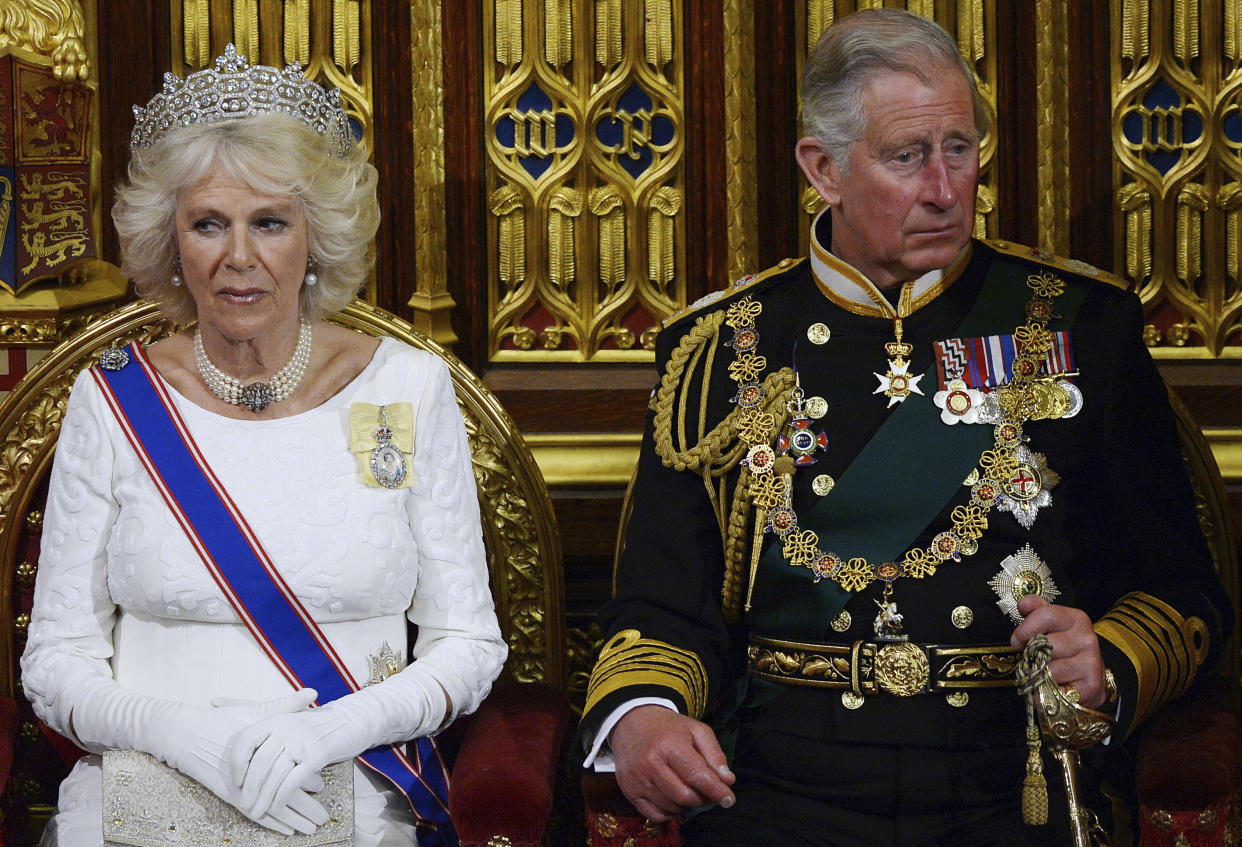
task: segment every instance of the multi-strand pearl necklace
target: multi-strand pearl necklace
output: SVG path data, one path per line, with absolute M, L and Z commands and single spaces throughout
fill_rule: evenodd
M 312 335 L 310 322 L 301 320 L 298 340 L 292 355 L 282 368 L 276 372 L 268 383 L 257 381 L 244 386 L 239 380 L 224 373 L 208 358 L 202 343 L 201 332 L 195 331 L 194 341 L 196 361 L 200 375 L 206 385 L 218 398 L 232 405 L 240 405 L 255 413 L 260 412 L 273 402 L 284 400 L 293 394 L 304 375 L 310 358 Z

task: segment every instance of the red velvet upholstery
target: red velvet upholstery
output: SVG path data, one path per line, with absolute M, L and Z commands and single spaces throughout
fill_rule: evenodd
M 14 700 L 8 697 L 0 696 L 0 795 L 3 795 L 9 780 L 14 759 L 14 751 L 19 722 L 18 704 Z M 0 827 L 0 847 L 4 847 L 5 843 L 4 830 Z
M 1157 714 L 1144 732 L 1135 775 L 1139 801 L 1140 847 L 1225 847 L 1225 827 L 1237 812 L 1238 789 L 1242 778 L 1242 687 L 1236 681 L 1220 677 L 1202 680 L 1188 695 Z
M 597 773 L 587 769 L 583 774 L 582 783 L 589 847 L 680 847 L 680 821 L 676 819 L 663 823 L 648 822 L 623 795 L 612 773 Z
M 496 686 L 469 721 L 453 767 L 449 809 L 463 847 L 486 847 L 490 838 L 505 836 L 514 847 L 536 847 L 540 844 L 552 809 L 557 770 L 571 712 L 567 696 L 550 686 L 534 683 L 516 683 Z
M 0 696 L 0 794 L 2 794 L 8 782 L 13 763 L 15 743 L 19 720 L 17 703 L 11 698 Z

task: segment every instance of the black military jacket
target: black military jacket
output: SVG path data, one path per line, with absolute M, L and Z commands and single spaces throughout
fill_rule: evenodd
M 1052 273 L 1076 290 L 1080 304 L 1068 323 L 1084 405 L 1074 417 L 1027 422 L 1028 445 L 1060 479 L 1028 530 L 1010 513 L 993 510 L 976 554 L 945 562 L 927 579 L 897 579 L 893 593 L 910 640 L 937 644 L 1007 644 L 1015 623 L 1000 610 L 991 582 L 1006 558 L 1028 544 L 1047 564 L 1059 593 L 1055 603 L 1082 608 L 1096 624 L 1106 662 L 1121 688 L 1119 729 L 1126 735 L 1151 712 L 1186 689 L 1200 666 L 1211 661 L 1232 627 L 1233 613 L 1216 576 L 1199 527 L 1164 385 L 1141 339 L 1142 311 L 1138 299 L 1088 268 L 1001 243 L 974 241 L 943 280 L 943 291 L 902 321 L 914 375 L 928 369 L 934 341 L 954 337 L 990 274 L 1021 287 L 1032 274 Z M 664 406 L 665 452 L 689 456 L 707 435 L 719 438 L 707 452 L 717 457 L 698 466 L 673 467 L 657 453 L 657 407 L 648 414 L 623 555 L 619 559 L 614 596 L 601 613 L 607 642 L 592 679 L 583 725 L 588 734 L 621 702 L 637 696 L 665 696 L 684 712 L 710 721 L 737 706 L 749 635 L 843 643 L 871 639 L 880 585 L 875 582 L 848 600 L 849 627 L 837 632 L 828 617 L 809 620 L 781 612 L 798 592 L 825 590 L 805 569 L 757 570 L 750 610 L 734 618 L 721 590 L 728 581 L 735 598 L 750 577 L 753 522 L 740 527 L 730 509 L 744 452 L 720 425 L 736 407 L 739 382 L 729 368 L 738 356 L 719 314 L 744 298 L 761 306 L 753 325 L 767 376 L 794 365 L 805 397 L 823 397 L 829 410 L 811 426 L 826 433 L 828 445 L 794 473 L 794 510 L 801 516 L 819 500 L 812 483 L 823 473 L 837 480 L 894 410 L 876 389 L 888 366 L 885 343 L 893 340 L 893 322 L 856 313 L 827 297 L 808 260 L 787 261 L 665 325 L 657 346 L 657 367 L 677 402 Z M 964 747 L 1021 741 L 1026 712 L 1013 689 L 983 691 L 962 707 L 937 696 L 869 697 L 861 709 L 845 709 L 836 693 L 803 688 L 778 698 L 752 681 L 743 697 L 751 706 L 772 702 L 773 720 L 797 721 L 809 737 Z M 885 470 L 891 480 L 916 472 L 920 456 L 936 452 L 941 431 L 931 427 Z M 952 509 L 971 500 L 964 484 L 911 544 L 924 547 L 950 525 Z M 987 334 L 1010 334 L 1024 318 L 1021 312 L 997 321 Z M 730 531 L 746 540 L 740 561 L 725 561 Z M 925 378 L 909 403 L 930 403 L 938 385 Z M 828 341 L 815 344 L 807 335 L 813 323 L 828 327 Z M 954 610 L 970 609 L 969 626 L 955 625 Z M 909 504 L 894 499 L 884 512 L 895 516 Z M 761 545 L 774 544 L 773 533 L 762 534 Z

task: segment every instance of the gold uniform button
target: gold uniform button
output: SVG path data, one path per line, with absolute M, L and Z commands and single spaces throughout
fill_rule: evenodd
M 805 408 L 806 414 L 813 419 L 821 419 L 828 411 L 828 403 L 823 397 L 817 396 L 813 396 L 806 401 Z
M 824 474 L 815 477 L 812 483 L 812 488 L 815 494 L 822 497 L 826 495 L 831 491 L 835 484 L 835 480 L 830 475 Z
M 852 622 L 852 616 L 846 611 L 842 610 L 833 620 L 830 625 L 833 630 L 839 633 L 842 633 L 848 630 Z
M 865 701 L 864 697 L 851 691 L 844 691 L 841 695 L 842 704 L 846 708 L 852 710 L 860 708 Z
M 817 345 L 821 345 L 827 342 L 831 336 L 831 332 L 827 326 L 821 322 L 817 322 L 809 327 L 807 331 L 807 336 L 810 341 Z
M 951 612 L 951 621 L 956 628 L 963 629 L 968 628 L 973 622 L 973 613 L 971 609 L 965 606 L 958 606 Z
M 792 258 L 785 258 L 780 260 L 778 264 L 778 268 L 785 268 L 790 266 L 795 260 Z
M 962 691 L 956 691 L 946 695 L 946 699 L 949 705 L 959 708 L 966 706 L 969 701 L 969 693 Z

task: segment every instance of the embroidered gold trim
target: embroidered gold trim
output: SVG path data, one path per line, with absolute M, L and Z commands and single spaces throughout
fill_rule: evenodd
M 693 653 L 658 640 L 643 638 L 637 629 L 628 629 L 617 633 L 604 646 L 591 676 L 584 712 L 589 712 L 598 702 L 617 690 L 636 685 L 655 685 L 673 690 L 682 698 L 691 717 L 700 718 L 706 709 L 707 683 L 706 672 L 699 658 Z
M 718 311 L 699 317 L 671 353 L 652 405 L 656 413 L 653 423 L 656 452 L 667 467 L 700 472 L 721 525 L 724 546 L 725 572 L 721 590 L 723 611 L 727 621 L 737 620 L 741 610 L 741 585 L 746 548 L 748 516 L 751 503 L 749 468 L 742 466 L 730 506 L 726 507 L 725 475 L 738 465 L 750 443 L 771 441 L 788 416 L 787 404 L 796 380 L 788 367 L 767 375 L 761 383 L 744 381 L 759 376 L 767 365 L 766 359 L 738 343 L 739 334 L 754 333 L 754 320 L 762 311 L 762 305 L 747 295 Z M 728 369 L 731 377 L 740 383 L 736 406 L 713 430 L 704 433 L 710 377 L 722 323 L 734 330 L 733 344 L 739 355 Z M 697 442 L 690 447 L 684 434 L 690 378 L 704 358 Z M 712 488 L 711 479 L 719 478 L 719 494 Z M 778 267 L 762 274 L 761 279 L 784 269 Z M 674 443 L 674 410 L 679 443 Z M 755 522 L 761 532 L 762 517 Z
M 757 677 L 784 684 L 846 690 L 861 696 L 886 693 L 898 696 L 969 689 L 1008 687 L 1013 685 L 1020 654 L 1008 645 L 941 645 L 906 642 L 882 645 L 869 641 L 836 644 L 801 643 L 752 635 L 748 650 L 748 666 Z
M 984 243 L 993 249 L 1003 254 L 1050 266 L 1082 276 L 1094 278 L 1127 291 L 1130 285 L 1125 278 L 1078 260 L 1062 258 L 1043 250 L 1025 245 L 998 239 L 984 239 Z
M 1206 658 L 1210 647 L 1207 627 L 1201 619 L 1194 617 L 1185 619 L 1177 610 L 1155 597 L 1141 592 L 1133 592 L 1122 597 L 1094 626 L 1096 633 L 1119 649 L 1135 668 L 1138 684 L 1133 725 L 1137 726 L 1157 708 L 1183 693 L 1193 682 L 1199 666 Z
M 815 237 L 811 238 L 811 249 L 819 260 L 860 287 L 875 301 L 873 305 L 859 303 L 842 296 L 823 280 L 817 272 L 813 274 L 817 287 L 831 302 L 850 313 L 862 316 L 891 318 L 896 315 L 890 303 L 879 293 L 874 284 L 855 269 L 829 252 Z M 943 272 L 940 280 L 909 302 L 907 312 L 901 317 L 906 317 L 936 299 L 958 279 L 968 263 L 973 251 L 973 245 L 969 242 L 960 254 Z

